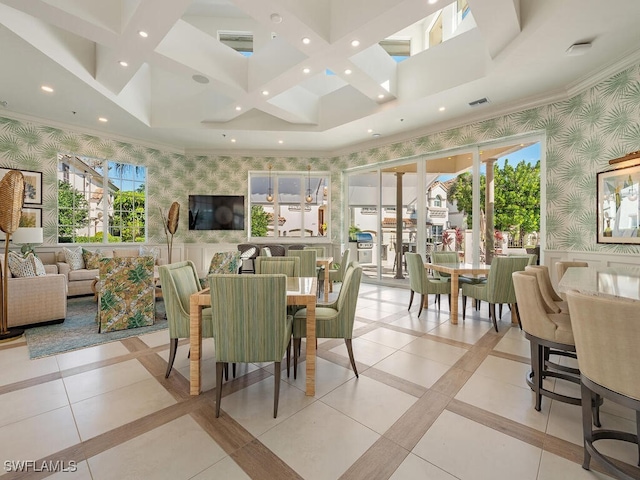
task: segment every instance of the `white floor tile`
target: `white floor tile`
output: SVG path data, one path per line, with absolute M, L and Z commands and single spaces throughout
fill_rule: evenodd
M 359 338 L 377 343 L 396 349 L 398 349 L 412 342 L 416 337 L 412 335 L 388 329 L 384 327 L 379 327 L 359 337 Z
M 454 414 L 445 410 L 414 448 L 413 453 L 460 479 L 487 480 L 506 479 L 531 480 L 536 479 L 541 454 L 541 450 L 497 431 Z
M 575 463 L 548 452 L 543 451 L 537 480 L 607 480 L 612 477 L 591 470 L 587 471 L 582 468 L 580 464 Z
M 420 338 L 415 339 L 410 343 L 402 348 L 402 351 L 440 362 L 441 363 L 452 366 L 469 350 L 426 338 Z
M 330 393 L 323 397 L 321 401 L 377 432 L 382 435 L 390 427 L 416 402 L 417 398 L 365 376 L 360 376 L 351 380 L 337 388 Z
M 378 439 L 379 435 L 343 414 L 321 402 L 315 402 L 259 437 L 259 441 L 281 458 L 300 475 L 307 480 L 328 480 L 337 478 Z
M 390 478 L 390 480 L 411 480 L 418 479 L 441 480 L 455 480 L 456 477 L 453 476 L 441 469 L 412 453 L 410 453 Z
M 375 368 L 397 376 L 404 379 L 426 388 L 430 388 L 449 368 L 449 366 L 426 358 L 401 351 L 397 352 L 374 365 Z
M 230 457 L 226 457 L 192 478 L 191 480 L 250 480 L 250 478 Z
M 176 403 L 175 399 L 154 379 L 143 381 L 72 404 L 73 413 L 81 436 L 83 440 L 90 438 Z
M 33 416 L 69 405 L 69 401 L 62 380 L 57 380 L 7 393 L 0 396 L 0 427 L 29 418 Z
M 211 438 L 188 414 L 88 459 L 88 462 L 94 478 L 119 480 L 125 478 L 138 479 L 164 479 L 189 478 L 201 472 L 227 455 Z
M 87 348 L 80 350 L 64 353 L 55 356 L 61 371 L 72 368 L 128 354 L 129 352 L 127 348 L 123 346 L 121 342 L 116 341 Z

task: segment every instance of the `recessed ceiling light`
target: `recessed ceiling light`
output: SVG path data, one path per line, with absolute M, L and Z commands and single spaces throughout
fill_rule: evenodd
M 306 45 L 310 44 L 311 40 L 309 39 L 311 38 L 305 37 L 302 38 L 302 43 Z
M 98 119 L 99 121 L 104 123 L 108 122 L 108 119 L 104 117 L 99 117 Z
M 242 107 L 240 106 L 236 106 L 235 109 L 237 111 L 241 111 L 242 109 Z
M 236 143 L 236 139 L 234 138 L 232 138 L 231 141 L 232 143 Z
M 434 5 L 433 4 L 437 3 L 438 0 L 428 0 L 428 4 Z
M 445 111 L 445 107 L 443 106 L 438 108 L 440 109 L 439 110 L 440 112 Z
M 379 94 L 378 97 L 378 99 L 382 99 L 386 96 L 383 94 Z
M 349 69 L 347 69 L 343 72 L 347 75 L 349 75 L 353 72 Z
M 129 64 L 125 61 L 120 61 L 119 64 L 123 67 L 127 67 L 128 65 Z
M 358 47 L 360 44 L 359 40 L 353 40 L 351 43 L 352 46 L 354 47 Z
M 263 96 L 267 96 L 269 95 L 269 91 L 267 90 L 263 90 L 262 93 Z
M 310 73 L 310 68 L 304 68 L 303 71 L 303 73 L 307 74 Z
M 367 133 L 371 133 L 374 131 L 372 129 L 368 129 L 367 132 Z
M 192 77 L 193 80 L 198 83 L 203 84 L 208 84 L 210 80 L 205 76 L 200 74 L 194 74 Z
M 381 135 L 378 133 L 373 133 L 372 137 L 375 138 L 379 138 Z
M 55 90 L 51 87 L 44 85 L 40 87 L 42 88 L 41 89 L 46 92 L 51 93 Z
M 280 144 L 283 144 L 285 142 L 282 140 L 278 140 L 279 145 Z
M 148 33 L 144 31 L 140 31 L 138 32 L 141 37 L 146 38 L 148 37 Z
M 274 13 L 270 15 L 270 18 L 273 23 L 278 24 L 282 22 L 282 17 L 278 13 Z

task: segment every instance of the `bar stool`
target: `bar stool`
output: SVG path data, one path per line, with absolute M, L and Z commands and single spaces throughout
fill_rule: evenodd
M 581 393 L 583 401 L 582 417 L 583 421 L 584 453 L 583 469 L 589 470 L 591 457 L 595 457 L 600 464 L 612 475 L 620 479 L 628 479 L 639 478 L 624 471 L 596 448 L 594 443 L 600 440 L 618 440 L 637 444 L 640 458 L 640 369 L 640 350 L 637 345 L 640 334 L 640 323 L 637 318 L 638 302 L 629 300 L 615 299 L 592 295 L 585 295 L 575 291 L 568 291 L 567 297 L 572 316 L 572 323 L 581 376 Z M 636 434 L 617 430 L 606 429 L 594 431 L 589 420 L 589 411 L 584 406 L 584 401 L 595 394 L 634 410 L 636 414 Z

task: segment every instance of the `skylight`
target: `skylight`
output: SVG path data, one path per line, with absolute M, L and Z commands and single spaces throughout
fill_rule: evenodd
M 219 41 L 224 44 L 245 56 L 250 56 L 253 52 L 253 34 L 250 32 L 218 31 Z

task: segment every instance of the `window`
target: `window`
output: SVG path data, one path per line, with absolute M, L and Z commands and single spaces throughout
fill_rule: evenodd
M 297 238 L 304 237 L 329 236 L 329 178 L 320 173 L 304 172 L 272 172 L 250 172 L 249 185 L 250 211 L 250 237 L 254 239 L 260 237 L 292 237 Z
M 251 56 L 253 52 L 253 34 L 249 32 L 220 31 L 218 34 L 220 42 L 235 50 L 245 56 Z
M 436 195 L 436 196 L 433 202 L 433 206 L 436 207 L 441 207 L 442 205 L 442 198 L 440 195 Z
M 139 166 L 77 156 L 58 154 L 58 243 L 144 242 L 146 238 L 146 168 Z

